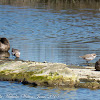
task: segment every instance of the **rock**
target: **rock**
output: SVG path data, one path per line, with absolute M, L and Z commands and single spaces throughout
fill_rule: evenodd
M 40 85 L 45 86 L 67 86 L 71 84 L 71 87 L 73 82 L 73 86 L 74 85 L 76 81 L 80 81 L 77 79 L 77 76 L 73 74 L 71 70 L 69 68 L 68 69 L 66 64 L 58 63 L 45 63 L 37 62 L 27 61 L 23 61 L 19 60 L 19 61 L 14 60 L 10 60 L 6 59 L 8 60 L 0 60 L 0 80 L 4 80 L 3 79 L 10 81 L 11 80 L 18 80 L 18 82 L 20 82 L 25 85 L 38 86 Z
M 7 52 L 10 48 L 10 44 L 7 38 L 0 38 L 0 52 Z
M 100 71 L 100 59 L 95 63 L 95 67 L 96 71 Z
M 74 87 L 78 88 L 78 87 L 82 88 L 99 89 L 100 89 L 100 73 L 99 71 L 95 71 L 95 67 L 91 66 L 83 68 L 83 66 L 77 66 L 76 68 L 72 68 L 71 65 L 68 69 L 68 65 L 60 63 L 43 63 L 39 62 L 18 60 L 5 59 L 1 60 L 0 58 L 0 80 L 3 81 L 13 81 L 20 82 L 24 85 L 37 86 L 55 87 L 59 87 L 63 88 L 70 87 Z M 95 66 L 98 67 L 99 64 L 100 66 L 100 60 L 96 62 Z

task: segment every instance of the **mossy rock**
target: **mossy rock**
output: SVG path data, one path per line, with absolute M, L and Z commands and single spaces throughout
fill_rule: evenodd
M 19 61 L 9 60 L 5 59 L 7 60 L 0 60 L 1 64 L 0 62 L 0 80 L 5 81 L 15 81 L 22 82 L 24 84 L 29 84 L 33 86 L 36 85 L 48 86 L 59 87 L 66 87 L 87 88 L 96 89 L 100 88 L 100 83 L 99 85 L 100 81 L 98 80 L 96 81 L 95 79 L 90 76 L 82 79 L 83 78 L 78 79 L 80 78 L 74 73 L 73 72 L 66 64 L 58 63 L 44 63 L 28 61 Z

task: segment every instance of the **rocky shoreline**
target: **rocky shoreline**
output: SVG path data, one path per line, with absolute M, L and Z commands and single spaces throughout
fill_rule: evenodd
M 41 86 L 58 87 L 63 87 L 68 88 L 66 87 L 85 88 L 96 89 L 100 89 L 100 72 L 95 70 L 95 67 L 93 66 L 89 66 L 85 67 L 81 66 L 76 66 L 68 65 L 60 63 L 52 63 L 42 62 L 44 63 L 39 62 L 27 61 L 18 60 L 2 59 L 4 60 L 0 60 L 0 80 L 3 81 L 15 81 L 20 82 L 25 85 L 27 84 L 33 86 Z

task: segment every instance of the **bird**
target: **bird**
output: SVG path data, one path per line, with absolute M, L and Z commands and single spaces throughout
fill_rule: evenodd
M 12 48 L 12 55 L 16 57 L 17 58 L 21 57 L 20 56 L 20 51 L 17 49 Z
M 10 48 L 10 44 L 8 39 L 6 38 L 0 38 L 0 52 L 8 52 L 8 51 Z
M 88 54 L 81 56 L 78 57 L 85 59 L 83 60 L 86 60 L 87 64 L 88 62 L 89 61 L 90 61 L 94 59 L 96 58 L 94 57 L 98 56 L 94 53 L 90 54 Z
M 25 78 L 20 82 L 24 85 L 28 85 L 29 84 L 28 80 L 27 82 Z

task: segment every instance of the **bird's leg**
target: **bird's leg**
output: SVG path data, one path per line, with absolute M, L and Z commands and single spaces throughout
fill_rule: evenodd
M 86 62 L 88 66 L 90 65 L 87 60 Z
M 88 64 L 88 61 L 85 62 Z

